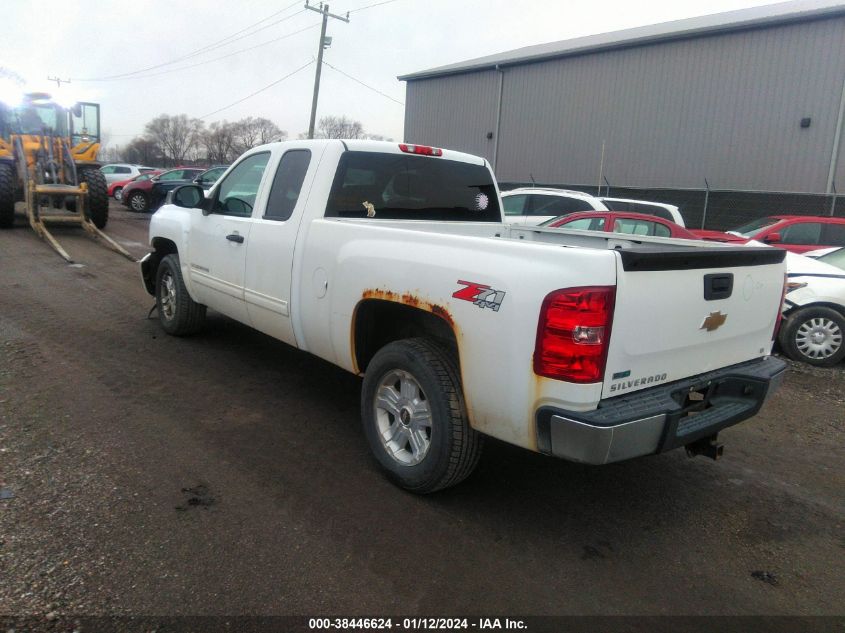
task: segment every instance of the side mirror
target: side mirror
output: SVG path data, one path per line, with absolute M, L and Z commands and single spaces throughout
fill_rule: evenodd
M 160 178 L 157 174 L 157 176 L 153 176 L 150 178 L 151 182 L 157 182 L 161 179 Z
M 82 116 L 82 107 L 80 103 L 77 103 L 72 106 L 71 111 L 74 117 L 79 118 L 83 117 Z
M 763 241 L 767 243 L 780 243 L 782 240 L 781 234 L 779 232 L 775 232 L 764 237 Z
M 199 185 L 200 185 L 203 183 L 203 179 L 199 176 L 198 176 L 192 180 L 192 183 Z
M 178 187 L 168 193 L 167 197 L 170 203 L 183 208 L 203 208 L 206 199 L 202 188 L 196 185 L 191 184 Z

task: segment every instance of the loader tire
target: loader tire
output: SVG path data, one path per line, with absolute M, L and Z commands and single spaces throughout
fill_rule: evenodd
M 0 164 L 0 228 L 11 228 L 14 223 L 15 191 L 16 178 L 14 169 L 9 164 Z
M 109 203 L 108 188 L 105 177 L 96 167 L 80 167 L 78 170 L 80 184 L 84 181 L 88 186 L 88 199 L 87 210 L 89 218 L 97 228 L 102 229 L 106 226 L 108 219 Z

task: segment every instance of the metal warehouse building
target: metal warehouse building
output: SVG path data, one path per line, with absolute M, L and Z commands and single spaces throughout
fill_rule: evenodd
M 845 101 L 845 3 L 801 0 L 534 46 L 402 76 L 406 84 L 405 141 L 458 149 L 487 157 L 501 183 L 543 183 L 603 192 L 681 203 L 689 224 L 701 221 L 706 197 L 711 197 L 708 224 L 721 224 L 775 211 L 845 215 L 845 198 L 836 199 L 836 188 L 845 193 L 845 142 L 841 142 Z

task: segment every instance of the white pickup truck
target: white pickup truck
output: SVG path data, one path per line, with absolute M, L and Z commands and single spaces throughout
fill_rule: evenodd
M 396 483 L 414 492 L 431 492 L 460 482 L 475 468 L 484 434 L 538 452 L 589 464 L 602 464 L 686 446 L 689 453 L 718 457 L 717 431 L 753 416 L 783 378 L 784 363 L 769 355 L 779 319 L 784 283 L 784 251 L 771 248 L 731 248 L 713 243 L 505 225 L 495 177 L 483 158 L 425 146 L 366 141 L 321 140 L 274 143 L 252 149 L 235 162 L 207 195 L 197 185 L 180 186 L 150 221 L 150 253 L 140 262 L 144 286 L 156 299 L 161 326 L 171 335 L 187 335 L 200 330 L 208 307 L 363 377 L 361 409 L 365 434 L 375 458 Z

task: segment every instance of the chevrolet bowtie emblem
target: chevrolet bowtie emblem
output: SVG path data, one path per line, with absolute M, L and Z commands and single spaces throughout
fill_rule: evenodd
M 727 314 L 723 314 L 719 311 L 715 312 L 711 312 L 704 320 L 699 329 L 705 329 L 709 332 L 714 331 L 724 324 L 727 318 Z

